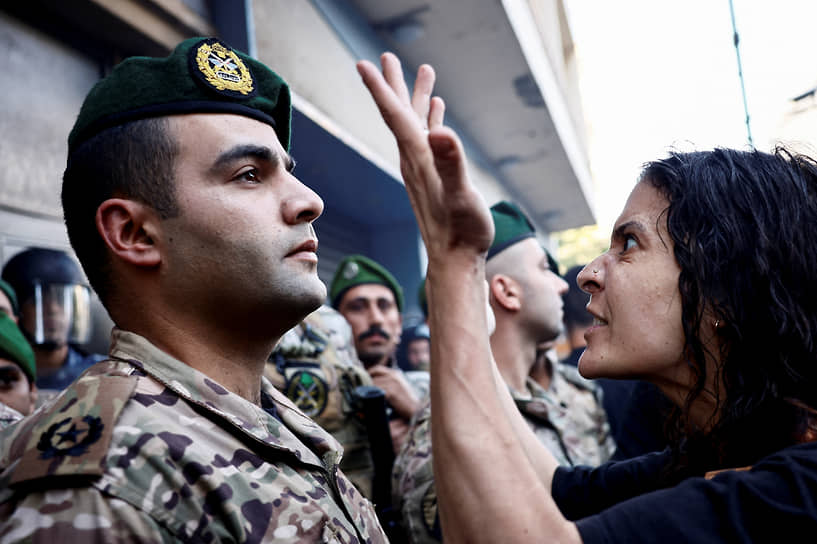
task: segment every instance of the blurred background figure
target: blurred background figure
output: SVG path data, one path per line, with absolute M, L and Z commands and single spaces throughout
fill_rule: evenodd
M 423 323 L 403 329 L 401 344 L 398 348 L 398 362 L 405 371 L 419 371 L 426 372 L 429 370 L 430 358 L 430 332 L 427 324 Z
M 374 384 L 383 390 L 390 409 L 389 424 L 394 452 L 398 451 L 405 439 L 411 418 L 421 406 L 421 400 L 428 394 L 429 380 L 427 372 L 404 372 L 397 364 L 396 351 L 401 339 L 403 299 L 402 288 L 393 275 L 380 264 L 362 255 L 351 255 L 344 258 L 339 264 L 330 286 L 329 293 L 332 306 L 340 312 L 351 327 L 358 357 L 372 378 Z
M 4 314 L 11 318 L 15 323 L 18 321 L 17 316 L 19 309 L 16 294 L 12 286 L 3 280 L 0 280 L 0 313 Z
M 61 390 L 67 386 L 87 368 L 106 357 L 100 354 L 88 354 L 80 349 L 79 345 L 88 341 L 91 331 L 90 288 L 76 263 L 65 252 L 44 248 L 29 248 L 13 256 L 3 268 L 2 278 L 13 287 L 19 302 L 19 327 L 33 348 L 36 364 L 36 386 L 42 390 Z
M 38 392 L 35 382 L 35 369 L 34 354 L 30 346 L 13 319 L 0 311 L 0 428 L 5 427 L 32 413 L 37 401 Z

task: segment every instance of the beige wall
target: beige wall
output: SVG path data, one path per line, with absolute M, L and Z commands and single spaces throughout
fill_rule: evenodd
M 59 192 L 67 153 L 67 137 L 75 119 L 84 96 L 98 78 L 98 68 L 78 54 L 58 44 L 47 36 L 33 30 L 7 15 L 0 13 L 0 40 L 2 44 L 0 66 L 5 84 L 0 110 L 0 199 L 4 207 L 62 220 Z

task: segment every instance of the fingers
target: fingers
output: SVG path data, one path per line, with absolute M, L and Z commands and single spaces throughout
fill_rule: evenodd
M 439 97 L 433 97 L 430 102 L 430 107 L 428 115 L 428 127 L 430 131 L 433 128 L 442 126 L 444 121 L 445 107 L 444 101 Z
M 416 144 L 424 140 L 421 123 L 412 109 L 408 100 L 407 90 L 405 90 L 405 100 L 401 100 L 398 93 L 372 63 L 367 61 L 361 61 L 356 64 L 363 81 L 376 103 L 385 122 L 400 144 L 410 141 Z M 387 64 L 394 68 L 389 59 L 393 59 L 396 63 L 396 58 L 390 54 L 383 54 Z M 402 87 L 404 90 L 406 84 L 402 83 Z M 399 69 L 399 62 L 396 68 Z
M 428 140 L 433 154 L 436 169 L 446 191 L 458 191 L 468 185 L 464 151 L 461 143 L 454 131 L 447 127 L 438 126 L 430 132 Z
M 401 102 L 406 104 L 410 103 L 409 92 L 405 82 L 401 65 L 399 60 L 396 55 L 386 52 L 381 55 L 380 59 L 384 77 L 386 81 Z
M 421 122 L 425 123 L 429 115 L 431 96 L 435 80 L 435 73 L 431 66 L 424 64 L 419 67 L 414 86 L 414 90 L 411 103 L 414 110 Z

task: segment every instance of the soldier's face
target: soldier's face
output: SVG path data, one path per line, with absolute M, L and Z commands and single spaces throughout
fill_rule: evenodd
M 532 329 L 536 331 L 541 341 L 552 340 L 561 332 L 563 320 L 563 303 L 562 296 L 568 289 L 567 283 L 550 268 L 546 253 L 534 238 L 529 238 L 518 243 L 519 249 L 519 269 L 521 273 L 518 277 L 523 290 L 521 310 Z
M 224 114 L 191 114 L 171 117 L 170 129 L 178 143 L 179 151 L 175 161 L 176 198 L 180 209 L 179 216 L 161 222 L 165 292 L 172 301 L 231 325 L 239 318 L 243 325 L 279 327 L 279 323 L 289 323 L 285 330 L 320 305 L 326 295 L 326 288 L 317 275 L 317 239 L 311 223 L 323 212 L 323 200 L 291 174 L 294 164 L 279 142 L 271 126 L 243 116 Z
M 338 309 L 351 326 L 359 359 L 368 367 L 383 363 L 393 354 L 400 339 L 402 320 L 393 293 L 389 288 L 378 284 L 363 284 L 351 288 L 344 294 Z
M 33 410 L 35 406 L 37 395 L 37 390 L 35 386 L 29 383 L 27 376 L 23 373 L 22 369 L 14 362 L 0 357 L 0 402 L 16 410 L 25 416 L 30 414 Z
M 407 347 L 406 358 L 413 369 L 420 370 L 428 370 L 430 365 L 430 341 L 425 338 L 417 338 L 409 343 Z

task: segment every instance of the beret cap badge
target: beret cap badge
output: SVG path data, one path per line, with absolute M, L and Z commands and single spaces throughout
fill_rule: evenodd
M 190 49 L 194 62 L 194 72 L 205 85 L 219 92 L 236 97 L 244 96 L 250 97 L 255 95 L 255 87 L 251 72 L 236 52 L 214 39 L 203 40 L 197 47 Z
M 356 262 L 350 261 L 345 265 L 343 273 L 343 277 L 348 280 L 353 279 L 359 272 L 359 267 Z

